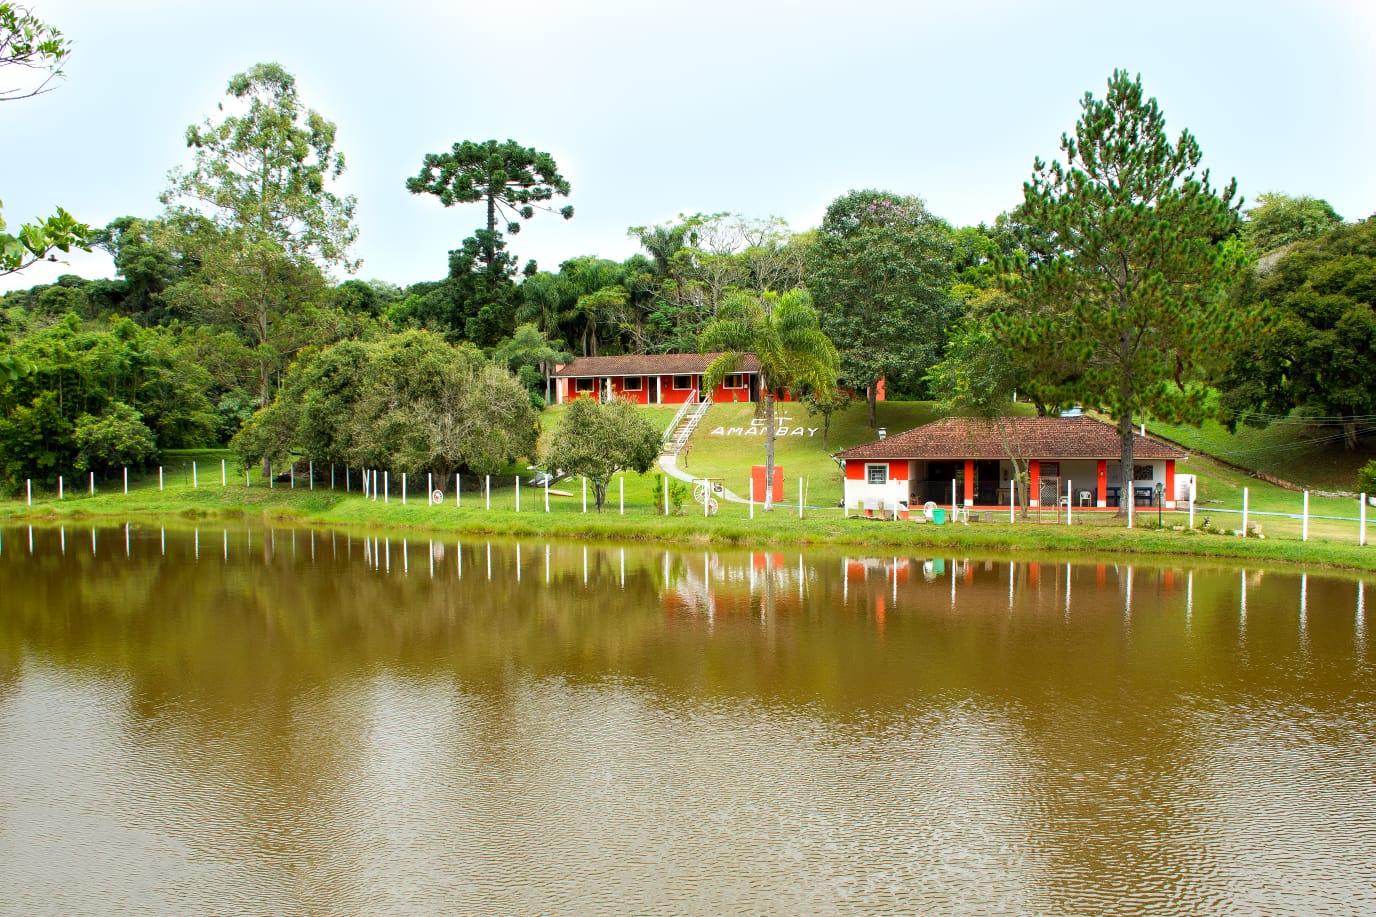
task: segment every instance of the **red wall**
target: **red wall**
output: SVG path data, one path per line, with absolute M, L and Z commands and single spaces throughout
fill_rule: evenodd
M 612 390 L 615 396 L 629 399 L 638 404 L 643 405 L 648 404 L 649 386 L 653 385 L 654 377 L 630 377 L 641 379 L 641 389 L 637 391 L 626 391 L 625 386 L 625 377 L 611 377 Z

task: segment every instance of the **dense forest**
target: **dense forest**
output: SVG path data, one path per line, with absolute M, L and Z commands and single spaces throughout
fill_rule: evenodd
M 405 469 L 485 472 L 532 453 L 549 370 L 574 356 L 696 351 L 728 303 L 744 295 L 764 304 L 806 289 L 819 324 L 839 353 L 839 381 L 849 390 L 874 393 L 883 378 L 890 398 L 938 398 L 951 410 L 995 414 L 1015 391 L 1046 413 L 1076 402 L 1103 409 L 1130 425 L 1134 416 L 1263 424 L 1299 410 L 1341 429 L 1353 449 L 1376 417 L 1376 220 L 1345 222 L 1325 201 L 1273 193 L 1245 206 L 1232 187 L 1212 188 L 1192 136 L 1167 141 L 1155 101 L 1144 98 L 1140 80 L 1115 72 L 1101 100 L 1086 95 L 1083 117 L 1055 162 L 1035 161 L 1020 203 L 988 224 L 954 227 L 911 191 L 853 190 L 832 202 L 819 226 L 797 230 L 777 218 L 700 212 L 627 229 L 642 251 L 621 261 L 588 256 L 544 270 L 515 252 L 522 222 L 573 217 L 573 185 L 550 154 L 514 141 L 459 141 L 442 153 L 421 154 L 416 176 L 397 175 L 397 192 L 431 196 L 476 227 L 448 252 L 448 275 L 406 285 L 354 278 L 355 201 L 332 190 L 345 167 L 332 122 L 305 104 L 290 73 L 272 63 L 232 76 L 216 117 L 188 128 L 182 163 L 170 142 L 167 190 L 145 212 L 87 228 L 61 209 L 49 221 L 1 235 L 5 275 L 74 245 L 109 252 L 117 276 L 93 281 L 72 275 L 0 297 L 0 488 L 156 462 L 161 450 L 231 444 L 249 461 L 266 463 L 300 453 L 322 460 Z M 56 68 L 65 52 L 60 34 L 49 28 L 49 46 L 28 49 L 38 63 Z

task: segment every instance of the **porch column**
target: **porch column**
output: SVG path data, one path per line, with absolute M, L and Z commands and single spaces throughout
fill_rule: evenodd
M 654 376 L 655 382 L 655 404 L 663 404 L 662 395 L 662 377 L 658 375 Z
M 1163 496 L 1164 508 L 1173 511 L 1176 507 L 1175 492 L 1176 494 L 1175 482 L 1175 459 L 1167 459 L 1165 469 L 1165 491 Z
M 1107 468 L 1107 459 L 1099 459 L 1097 462 L 1097 491 L 1096 506 L 1099 508 L 1106 508 Z
M 1034 508 L 1039 506 L 1040 484 L 1040 461 L 1032 458 L 1029 462 L 1029 471 L 1028 506 Z
M 966 459 L 964 471 L 965 486 L 964 505 L 969 507 L 974 505 L 974 459 Z

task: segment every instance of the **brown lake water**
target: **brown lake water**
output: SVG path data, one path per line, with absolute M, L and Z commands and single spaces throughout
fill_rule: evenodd
M 0 530 L 0 914 L 332 913 L 477 913 L 1376 914 L 1376 709 L 1366 608 L 1376 581 L 1228 568 L 919 556 L 851 556 L 829 550 L 688 550 L 524 541 L 436 541 L 253 527 L 243 523 L 172 532 L 149 527 Z

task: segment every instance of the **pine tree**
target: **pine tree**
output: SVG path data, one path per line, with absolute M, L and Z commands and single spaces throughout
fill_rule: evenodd
M 1101 408 L 1117 418 L 1122 442 L 1122 494 L 1132 495 L 1134 416 L 1148 412 L 1160 419 L 1197 423 L 1206 413 L 1203 382 L 1221 367 L 1229 350 L 1243 339 L 1254 316 L 1229 303 L 1226 292 L 1246 265 L 1235 180 L 1218 192 L 1210 185 L 1209 170 L 1198 171 L 1202 155 L 1194 136 L 1183 130 L 1173 145 L 1167 138 L 1164 118 L 1155 99 L 1144 99 L 1140 79 L 1115 70 L 1103 101 L 1086 93 L 1074 134 L 1061 137 L 1065 163 L 1036 160 L 1017 218 L 1052 241 L 1052 255 L 1040 260 L 1023 258 L 1011 265 L 1010 291 L 1021 304 L 1059 302 L 1066 308 L 1054 310 L 1023 308 L 1000 315 L 998 326 L 1021 346 L 1039 346 L 1084 365 L 1062 396 Z

